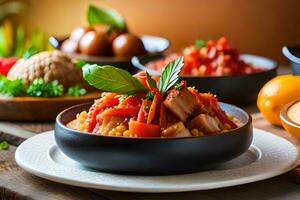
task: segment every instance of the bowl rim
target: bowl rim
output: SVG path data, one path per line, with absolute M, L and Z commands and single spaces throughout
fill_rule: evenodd
M 298 129 L 300 129 L 300 125 L 299 125 L 294 122 L 289 118 L 288 113 L 289 108 L 295 104 L 295 103 L 300 102 L 300 98 L 297 99 L 287 104 L 281 109 L 280 114 L 280 118 L 282 123 L 288 124 L 288 125 Z
M 83 106 L 92 105 L 92 102 L 89 103 L 79 104 L 70 107 L 60 112 L 57 116 L 55 122 L 55 126 L 59 126 L 59 127 L 68 131 L 69 132 L 73 132 L 77 134 L 81 134 L 103 138 L 110 138 L 126 140 L 138 140 L 142 141 L 147 140 L 152 140 L 156 141 L 161 140 L 161 141 L 180 140 L 186 140 L 200 138 L 216 137 L 221 136 L 236 134 L 236 132 L 245 128 L 249 126 L 252 126 L 252 118 L 250 114 L 246 111 L 239 107 L 234 105 L 222 102 L 218 102 L 224 105 L 232 107 L 238 111 L 238 112 L 242 113 L 247 117 L 247 121 L 237 128 L 223 133 L 212 135 L 199 136 L 187 137 L 169 137 L 171 138 L 165 137 L 127 137 L 111 136 L 107 136 L 89 133 L 90 132 L 81 131 L 74 129 L 68 127 L 61 122 L 61 119 L 64 114 L 76 108 L 83 107 Z M 56 132 L 56 127 L 55 130 Z
M 227 78 L 238 77 L 255 76 L 255 75 L 268 73 L 272 71 L 274 71 L 276 72 L 279 66 L 277 62 L 274 60 L 270 58 L 253 54 L 240 54 L 240 56 L 249 56 L 255 59 L 263 59 L 268 61 L 273 64 L 271 65 L 273 66 L 268 69 L 264 69 L 263 71 L 246 74 L 223 75 L 221 76 L 202 76 L 184 75 L 180 75 L 181 78 L 196 79 L 200 79 L 198 78 L 205 79 L 213 79 L 211 78 L 218 79 L 223 79 Z M 141 64 L 141 60 L 148 58 L 162 56 L 166 57 L 165 56 L 173 54 L 174 53 L 168 53 L 170 54 L 151 55 L 146 57 L 140 56 L 141 57 L 135 56 L 134 55 L 131 59 L 131 64 L 136 68 L 140 70 L 147 71 L 150 75 L 159 76 L 160 76 L 160 72 L 147 68 L 144 64 Z M 159 59 L 154 59 L 150 62 L 157 60 Z

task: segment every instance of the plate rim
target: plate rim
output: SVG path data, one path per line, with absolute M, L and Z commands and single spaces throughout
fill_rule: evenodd
M 74 178 L 62 177 L 55 175 L 48 174 L 44 172 L 41 172 L 33 166 L 29 166 L 23 162 L 21 157 L 20 159 L 20 152 L 22 149 L 22 143 L 17 149 L 15 153 L 15 159 L 18 165 L 26 171 L 39 177 L 47 179 L 56 182 L 76 186 L 88 188 L 109 190 L 114 191 L 128 192 L 147 193 L 161 193 L 180 192 L 197 191 L 214 189 L 240 185 L 244 184 L 263 180 L 274 177 L 289 171 L 295 167 L 300 163 L 299 152 L 296 146 L 292 143 L 284 138 L 263 130 L 254 128 L 253 130 L 254 136 L 257 131 L 274 136 L 278 139 L 283 140 L 288 143 L 295 150 L 296 156 L 295 160 L 290 165 L 286 166 L 282 169 L 278 169 L 275 171 L 267 171 L 262 174 L 260 174 L 248 177 L 242 177 L 229 180 L 220 181 L 216 183 L 206 183 L 206 187 L 199 188 L 199 186 L 197 185 L 185 187 L 167 187 L 162 188 L 148 187 L 147 188 L 140 186 L 131 187 L 125 186 L 118 186 L 109 184 L 105 184 L 93 183 L 87 181 L 81 180 L 74 180 Z M 38 134 L 48 134 L 50 135 L 53 131 L 49 131 Z M 183 175 L 171 175 L 174 176 L 185 176 Z M 53 161 L 52 161 L 56 165 L 60 165 Z M 105 174 L 111 174 L 109 173 L 99 172 Z M 119 175 L 128 177 L 129 175 Z M 47 149 L 48 149 L 52 146 L 48 146 Z M 262 150 L 258 148 L 256 149 Z

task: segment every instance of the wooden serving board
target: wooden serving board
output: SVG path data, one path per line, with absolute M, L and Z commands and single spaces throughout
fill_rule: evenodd
M 31 121 L 29 122 L 38 121 L 51 121 L 55 119 L 58 113 L 67 108 L 74 105 L 84 103 L 91 102 L 95 99 L 100 97 L 100 92 L 92 92 L 85 95 L 79 97 L 67 96 L 47 98 L 41 97 L 14 97 L 0 96 L 0 120 L 11 121 L 24 121 L 22 122 Z

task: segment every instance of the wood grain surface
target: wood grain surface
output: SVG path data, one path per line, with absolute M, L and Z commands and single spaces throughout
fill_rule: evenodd
M 0 151 L 0 199 L 17 199 L 24 200 L 24 199 L 45 200 L 56 199 L 60 200 L 83 199 L 92 200 L 96 199 L 105 200 L 152 200 L 156 199 L 167 200 L 199 200 L 197 199 L 210 200 L 222 199 L 227 200 L 261 200 L 292 200 L 300 199 L 300 185 L 296 184 L 296 181 L 300 182 L 300 170 L 296 169 L 289 173 L 267 180 L 243 185 L 220 189 L 204 191 L 177 193 L 159 194 L 148 194 L 132 193 L 116 192 L 100 190 L 93 190 L 60 184 L 31 175 L 17 166 L 14 158 L 15 146 L 27 138 L 40 132 L 47 131 L 53 129 L 53 122 L 43 123 L 0 122 L 0 140 L 6 139 L 11 144 L 8 151 Z M 280 127 L 276 127 L 271 125 L 263 119 L 262 115 L 258 111 L 255 105 L 245 108 L 253 117 L 253 127 L 269 131 L 292 142 L 299 148 L 300 144 L 298 141 L 291 137 Z
M 127 200 L 136 199 L 143 199 L 147 200 L 158 199 L 158 198 L 163 200 L 174 199 L 184 200 L 189 199 L 193 200 L 200 199 L 216 200 L 214 199 L 237 200 L 241 199 L 245 200 L 262 199 L 268 200 L 280 199 L 287 200 L 300 199 L 300 186 L 294 182 L 295 176 L 294 174 L 290 175 L 290 173 L 274 178 L 267 180 L 244 185 L 214 190 L 193 192 L 162 194 L 147 194 L 131 193 L 117 192 L 98 190 L 92 190 L 65 185 L 46 180 L 29 174 L 16 165 L 14 158 L 14 151 L 17 148 L 11 145 L 9 151 L 0 151 L 0 197 L 4 197 L 1 199 L 46 199 L 60 199 L 64 200 L 75 199 L 110 199 L 119 200 L 123 199 Z M 261 114 L 258 114 L 256 108 L 254 107 L 248 107 L 247 110 L 252 113 L 254 127 L 263 129 L 285 138 L 291 141 L 299 147 L 300 146 L 298 142 L 287 134 L 282 128 L 273 126 L 264 120 Z M 47 130 L 52 127 L 52 124 L 37 124 L 36 126 L 33 124 L 13 124 L 18 130 L 21 127 L 25 127 L 33 133 L 33 131 Z M 1 136 L 10 135 L 13 140 L 9 140 L 9 142 L 14 142 L 17 137 L 6 133 Z M 0 124 L 0 131 L 1 129 L 1 122 Z
M 92 92 L 85 95 L 78 97 L 67 96 L 47 98 L 43 97 L 16 97 L 0 96 L 0 120 L 17 121 L 27 121 L 31 122 L 36 121 L 45 121 L 54 120 L 59 112 L 71 106 L 79 104 L 91 102 L 95 99 L 100 97 L 100 92 Z

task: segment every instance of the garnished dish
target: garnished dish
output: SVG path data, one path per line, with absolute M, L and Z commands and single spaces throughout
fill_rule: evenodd
M 83 76 L 89 84 L 105 92 L 90 108 L 88 112 L 84 111 L 78 114 L 76 119 L 68 124 L 68 127 L 82 131 L 100 135 L 135 137 L 186 137 L 212 135 L 219 134 L 238 128 L 240 123 L 234 116 L 228 114 L 222 110 L 215 95 L 208 93 L 199 93 L 194 87 L 188 87 L 185 81 L 178 81 L 180 71 L 184 65 L 183 57 L 178 57 L 166 65 L 162 73 L 161 77 L 158 82 L 145 72 L 140 72 L 132 76 L 124 70 L 109 66 L 85 65 L 83 68 Z
M 180 75 L 202 76 L 218 76 L 239 75 L 255 73 L 265 70 L 259 66 L 255 66 L 241 59 L 239 51 L 235 48 L 232 48 L 229 44 L 227 37 L 222 37 L 215 41 L 213 40 L 196 40 L 194 45 L 191 45 L 183 49 L 182 52 L 174 53 L 167 56 L 163 59 L 147 63 L 147 67 L 156 71 L 162 71 L 166 63 L 171 61 L 180 56 L 184 57 L 185 62 Z
M 88 60 L 97 61 L 96 57 L 113 57 L 121 59 L 130 58 L 133 56 L 140 56 L 165 50 L 169 46 L 165 39 L 153 36 L 147 37 L 139 36 L 129 31 L 129 29 L 123 17 L 115 10 L 111 8 L 101 7 L 97 7 L 90 5 L 86 13 L 88 25 L 76 27 L 71 33 L 70 36 L 62 41 L 58 41 L 55 37 L 50 38 L 50 43 L 56 48 L 73 55 L 86 55 L 92 57 L 84 57 Z M 163 45 L 159 45 L 162 41 Z
M 57 116 L 55 127 L 55 141 L 60 150 L 70 158 L 85 166 L 107 172 L 117 173 L 151 175 L 159 175 L 189 173 L 213 168 L 242 154 L 249 148 L 252 140 L 252 132 L 251 116 L 240 108 L 218 101 L 215 95 L 208 93 L 200 93 L 193 87 L 189 87 L 186 82 L 179 80 L 179 74 L 184 64 L 183 57 L 179 57 L 166 65 L 160 78 L 152 77 L 147 73 L 143 71 L 132 76 L 127 71 L 111 66 L 102 66 L 86 64 L 83 68 L 83 77 L 91 85 L 103 91 L 101 98 L 92 103 L 77 105 L 64 110 Z

